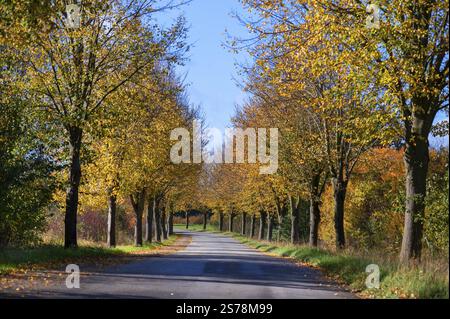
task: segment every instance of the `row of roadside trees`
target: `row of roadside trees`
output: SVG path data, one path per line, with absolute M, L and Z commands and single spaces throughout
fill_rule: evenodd
M 241 67 L 242 75 L 246 81 L 245 88 L 252 96 L 239 110 L 234 119 L 235 128 L 276 127 L 280 129 L 280 167 L 276 175 L 259 175 L 258 165 L 222 166 L 212 169 L 211 208 L 229 214 L 231 231 L 233 218 L 238 212 L 252 217 L 259 216 L 262 231 L 267 220 L 267 238 L 271 238 L 274 221 L 280 226 L 288 216 L 291 222 L 290 238 L 293 243 L 299 242 L 301 212 L 310 207 L 307 219 L 310 245 L 317 247 L 324 203 L 324 196 L 332 203 L 335 246 L 339 249 L 345 248 L 348 219 L 345 213 L 349 200 L 347 196 L 352 180 L 360 176 L 365 163 L 388 162 L 382 155 L 388 153 L 394 156 L 402 149 L 404 168 L 403 192 L 396 197 L 403 200 L 404 216 L 400 256 L 403 263 L 420 258 L 425 232 L 435 227 L 428 223 L 434 213 L 426 209 L 430 159 L 429 139 L 432 129 L 444 136 L 448 134 L 448 122 L 435 123 L 436 115 L 448 114 L 449 59 L 448 52 L 448 5 L 443 1 L 379 1 L 375 8 L 379 17 L 375 27 L 365 9 L 368 3 L 359 1 L 277 1 L 241 0 L 249 13 L 247 17 L 239 17 L 252 35 L 251 39 L 232 39 L 230 45 L 233 50 L 248 52 L 254 62 Z M 448 215 L 442 210 L 440 224 L 448 224 Z M 396 208 L 391 200 L 392 206 L 384 209 L 394 213 Z M 387 167 L 377 172 L 377 177 L 388 171 Z M 445 176 L 446 167 L 441 167 L 439 173 Z M 380 193 L 377 198 L 387 198 L 387 194 Z M 221 212 L 218 225 L 222 225 L 223 216 Z M 443 156 L 449 153 L 442 149 Z
M 185 42 L 187 29 L 185 21 L 181 16 L 170 27 L 163 27 L 157 20 L 158 14 L 183 5 L 185 1 L 109 1 L 85 0 L 79 1 L 2 1 L 0 49 L 1 61 L 2 187 L 0 198 L 2 203 L 0 245 L 26 244 L 34 241 L 45 228 L 47 208 L 56 204 L 64 208 L 64 247 L 77 247 L 77 216 L 88 209 L 108 209 L 108 246 L 116 246 L 116 214 L 118 206 L 130 205 L 135 216 L 135 245 L 142 245 L 144 239 L 149 242 L 166 238 L 170 230 L 166 222 L 187 189 L 184 185 L 195 180 L 199 172 L 198 167 L 173 165 L 170 161 L 170 131 L 177 127 L 190 127 L 199 114 L 189 103 L 184 86 L 174 71 L 176 66 L 183 63 L 188 47 Z M 148 207 L 146 220 L 147 232 L 143 234 L 144 207 Z M 74 6 L 77 16 L 72 16 Z

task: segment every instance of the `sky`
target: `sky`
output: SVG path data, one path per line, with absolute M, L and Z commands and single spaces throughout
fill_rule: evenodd
M 247 36 L 246 31 L 230 13 L 237 12 L 243 12 L 241 4 L 236 0 L 193 0 L 190 4 L 175 10 L 163 18 L 163 23 L 169 23 L 173 17 L 182 14 L 186 17 L 189 26 L 188 43 L 192 45 L 188 55 L 189 60 L 186 65 L 179 68 L 179 73 L 187 76 L 185 81 L 188 85 L 188 94 L 192 104 L 199 105 L 205 116 L 207 126 L 217 128 L 222 131 L 230 125 L 230 120 L 233 115 L 236 105 L 244 101 L 245 95 L 236 84 L 237 72 L 234 62 L 245 62 L 245 54 L 235 54 L 223 46 L 227 39 L 226 31 L 233 36 Z

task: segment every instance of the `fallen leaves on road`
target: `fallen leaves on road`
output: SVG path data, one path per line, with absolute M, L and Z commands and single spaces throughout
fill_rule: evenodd
M 26 265 L 10 273 L 0 275 L 0 296 L 12 297 L 14 298 L 26 296 L 26 292 L 62 282 L 66 278 L 65 268 L 67 264 L 76 263 L 80 266 L 80 269 L 85 269 L 81 273 L 82 276 L 88 276 L 93 272 L 100 271 L 107 266 L 132 262 L 147 257 L 156 257 L 170 254 L 183 249 L 190 244 L 192 237 L 177 235 L 175 241 L 172 245 L 155 247 L 151 249 L 147 248 L 122 255 L 90 257 L 62 260 L 36 265 Z

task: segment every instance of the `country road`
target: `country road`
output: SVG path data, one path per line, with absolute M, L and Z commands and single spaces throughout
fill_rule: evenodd
M 31 292 L 27 297 L 46 298 L 178 298 L 184 299 L 201 298 L 265 299 L 276 298 L 334 299 L 339 298 L 356 298 L 352 294 L 324 279 L 320 272 L 314 269 L 297 265 L 287 260 L 268 256 L 248 247 L 229 237 L 212 233 L 177 231 L 187 236 L 192 236 L 192 241 L 185 249 L 169 255 L 148 257 L 131 263 L 111 266 L 101 271 L 81 277 L 79 289 L 67 289 L 63 278 L 57 284 Z

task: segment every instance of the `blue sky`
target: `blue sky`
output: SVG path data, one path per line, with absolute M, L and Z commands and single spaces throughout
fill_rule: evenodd
M 236 0 L 193 0 L 190 4 L 180 9 L 175 10 L 162 19 L 170 22 L 171 18 L 181 14 L 185 16 L 190 27 L 188 41 L 192 46 L 189 55 L 189 61 L 179 70 L 181 74 L 186 74 L 186 81 L 189 85 L 188 91 L 191 103 L 195 105 L 200 105 L 206 119 L 207 126 L 219 128 L 221 130 L 230 125 L 230 119 L 234 112 L 236 104 L 240 104 L 246 96 L 237 86 L 233 78 L 237 78 L 237 70 L 235 66 L 236 61 L 242 62 L 246 60 L 243 54 L 237 55 L 222 46 L 227 40 L 225 29 L 230 34 L 238 36 L 246 36 L 246 31 L 230 13 L 235 12 L 243 12 L 241 4 Z

